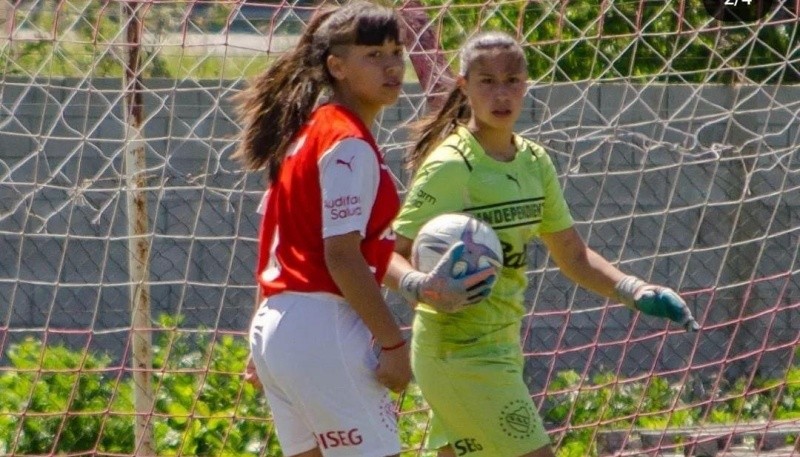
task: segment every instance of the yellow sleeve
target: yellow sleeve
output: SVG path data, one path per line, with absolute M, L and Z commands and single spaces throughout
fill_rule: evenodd
M 415 175 L 406 195 L 403 205 L 393 225 L 394 232 L 410 239 L 414 239 L 422 225 L 435 216 L 449 212 L 462 212 L 465 206 L 469 172 L 462 158 L 448 151 L 439 149 L 433 152 L 421 166 Z

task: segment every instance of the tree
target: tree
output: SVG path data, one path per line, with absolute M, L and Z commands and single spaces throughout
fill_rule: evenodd
M 451 56 L 473 31 L 490 29 L 505 31 L 520 39 L 525 45 L 531 78 L 541 82 L 631 79 L 641 82 L 649 81 L 695 83 L 706 82 L 728 83 L 746 81 L 761 83 L 800 83 L 800 73 L 792 61 L 799 59 L 800 32 L 797 21 L 764 21 L 735 26 L 711 18 L 699 0 L 667 2 L 645 0 L 603 1 L 594 0 L 491 1 L 482 3 L 466 0 L 429 0 L 424 2 L 432 21 L 437 24 L 444 52 Z M 446 5 L 446 9 L 430 8 L 435 5 Z M 774 16 L 780 18 L 783 10 Z

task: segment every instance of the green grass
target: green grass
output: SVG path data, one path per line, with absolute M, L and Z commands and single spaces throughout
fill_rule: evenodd
M 238 79 L 243 78 L 248 79 L 259 74 L 274 61 L 274 57 L 263 55 L 244 56 L 240 55 L 226 56 L 202 56 L 187 54 L 164 57 L 164 76 L 180 79 Z
M 0 47 L 0 74 L 41 77 L 123 77 L 122 59 L 128 57 L 119 54 L 119 50 L 106 45 L 94 45 L 90 43 L 74 43 L 41 41 L 37 42 L 16 42 L 6 47 Z M 181 49 L 167 46 L 154 52 L 152 47 L 144 46 L 140 66 L 144 77 L 172 78 L 178 80 L 223 79 L 227 80 L 248 79 L 259 74 L 276 60 L 277 54 L 272 53 L 232 51 L 228 54 L 214 53 L 204 53 L 202 47 Z M 406 66 L 405 82 L 415 82 L 419 79 L 409 61 Z

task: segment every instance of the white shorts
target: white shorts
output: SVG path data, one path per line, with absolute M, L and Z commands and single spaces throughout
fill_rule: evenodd
M 360 318 L 348 304 L 331 296 L 315 294 L 284 293 L 269 298 L 262 303 L 253 320 L 250 331 L 250 348 L 259 379 L 263 385 L 272 413 L 277 433 L 284 455 L 290 456 L 319 447 L 325 457 L 382 457 L 400 453 L 396 414 L 388 392 L 376 379 L 377 358 L 372 348 L 372 335 Z

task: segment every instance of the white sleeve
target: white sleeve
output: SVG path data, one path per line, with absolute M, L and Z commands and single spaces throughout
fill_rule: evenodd
M 364 139 L 348 138 L 337 143 L 322 155 L 318 163 L 322 196 L 322 236 L 325 238 L 357 231 L 363 236 L 376 198 L 379 181 L 379 164 L 372 148 Z

